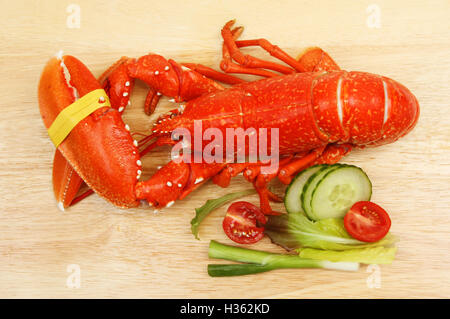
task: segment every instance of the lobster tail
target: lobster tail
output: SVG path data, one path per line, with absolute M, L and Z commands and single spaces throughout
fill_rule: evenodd
M 383 125 L 383 134 L 381 138 L 370 145 L 376 146 L 394 142 L 399 138 L 404 136 L 414 128 L 418 120 L 420 112 L 419 104 L 415 96 L 404 86 L 400 83 L 386 77 L 382 77 L 385 84 L 385 94 L 387 102 L 385 106 L 385 115 Z
M 328 135 L 329 142 L 350 143 L 359 146 L 375 146 L 393 142 L 408 133 L 414 126 L 417 121 L 419 113 L 419 106 L 416 98 L 406 87 L 391 79 L 377 75 L 363 72 L 351 72 L 339 71 L 324 74 L 316 78 L 313 84 L 312 105 L 317 123 L 321 131 Z

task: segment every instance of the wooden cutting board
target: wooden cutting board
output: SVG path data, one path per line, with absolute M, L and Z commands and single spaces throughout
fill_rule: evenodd
M 371 1 L 196 1 L 92 1 L 78 0 L 74 6 L 65 1 L 17 1 L 6 3 L 0 13 L 0 85 L 2 89 L 0 131 L 0 297 L 191 297 L 216 298 L 237 297 L 254 298 L 369 297 L 450 297 L 449 251 L 450 245 L 450 147 L 449 143 L 450 125 L 450 24 L 450 3 L 446 1 L 378 1 L 373 6 Z M 322 46 L 345 69 L 366 71 L 386 75 L 406 85 L 417 97 L 421 105 L 421 115 L 417 127 L 406 137 L 391 145 L 352 152 L 343 162 L 359 165 L 369 174 L 374 186 L 373 200 L 389 210 L 393 221 L 392 232 L 400 238 L 397 258 L 392 265 L 377 267 L 364 266 L 356 273 L 315 270 L 280 270 L 258 275 L 230 278 L 210 278 L 206 273 L 207 255 L 209 239 L 230 243 L 220 228 L 225 208 L 216 210 L 201 226 L 200 241 L 194 239 L 190 232 L 190 221 L 196 209 L 207 199 L 250 187 L 241 177 L 235 178 L 227 190 L 208 184 L 156 216 L 148 207 L 126 210 L 119 210 L 95 195 L 64 212 L 57 210 L 51 187 L 51 168 L 54 149 L 43 126 L 38 109 L 37 86 L 41 70 L 48 59 L 59 50 L 78 57 L 97 75 L 121 56 L 140 56 L 149 52 L 156 52 L 181 62 L 198 62 L 217 68 L 220 62 L 221 48 L 220 28 L 231 17 L 246 28 L 242 39 L 265 37 L 295 56 L 308 46 Z M 123 116 L 134 132 L 147 132 L 157 115 L 146 117 L 142 107 L 146 91 L 145 84 L 138 83 L 132 97 L 132 105 Z M 144 157 L 145 179 L 168 160 L 168 149 L 160 149 Z M 264 238 L 255 248 L 282 252 Z M 167 99 L 163 99 L 157 109 L 158 115 L 174 106 Z M 247 51 L 261 57 L 268 56 L 257 49 Z M 246 199 L 257 204 L 256 195 Z M 79 288 L 74 279 L 78 273 L 80 277 Z

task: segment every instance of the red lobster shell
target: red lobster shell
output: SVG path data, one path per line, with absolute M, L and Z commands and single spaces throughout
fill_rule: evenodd
M 415 97 L 407 88 L 395 81 L 385 77 L 363 72 L 334 71 L 327 73 L 299 73 L 271 78 L 249 83 L 240 84 L 226 90 L 204 95 L 187 103 L 184 112 L 180 115 L 156 125 L 154 131 L 162 136 L 180 127 L 188 128 L 194 136 L 194 120 L 201 120 L 203 132 L 209 128 L 220 128 L 225 136 L 225 128 L 255 128 L 257 133 L 262 128 L 279 128 L 279 145 L 280 155 L 287 155 L 321 148 L 332 143 L 341 144 L 348 143 L 355 147 L 376 146 L 393 142 L 408 133 L 416 124 L 419 114 L 419 106 Z M 178 199 L 181 193 L 167 191 L 160 178 L 138 183 L 136 190 L 139 197 L 158 207 Z M 158 172 L 159 176 L 165 175 L 165 181 L 172 181 L 169 172 L 176 171 L 171 169 Z
M 133 139 L 127 130 L 119 112 L 113 108 L 105 107 L 96 111 L 80 122 L 60 145 L 58 149 L 83 180 L 100 195 L 119 207 L 136 207 L 140 202 L 136 200 L 134 187 L 137 180 L 138 170 L 140 170 L 138 149 L 133 143 Z M 43 70 L 38 90 L 40 110 L 45 125 L 48 129 L 60 111 L 74 102 L 76 98 L 81 97 L 93 90 L 101 88 L 100 84 L 86 67 L 76 58 L 69 56 L 51 59 Z M 67 185 L 57 185 L 61 188 L 70 189 Z M 69 175 L 67 183 L 71 180 Z
M 283 183 L 288 183 L 292 174 L 316 162 L 335 162 L 353 147 L 377 146 L 395 141 L 413 129 L 419 117 L 419 104 L 413 94 L 400 83 L 385 77 L 368 73 L 342 71 L 325 52 L 317 48 L 310 49 L 297 61 L 264 39 L 235 42 L 243 28 L 230 29 L 232 21 L 223 28 L 224 45 L 222 67 L 225 71 L 247 73 L 270 77 L 259 81 L 246 83 L 242 80 L 199 65 L 189 64 L 180 65 L 174 61 L 152 54 L 136 60 L 125 58 L 121 59 L 101 77 L 102 86 L 84 65 L 74 57 L 66 56 L 51 59 L 43 71 L 39 85 L 39 105 L 45 126 L 49 128 L 60 111 L 84 95 L 103 86 L 110 96 L 113 107 L 100 108 L 80 122 L 60 145 L 55 155 L 54 190 L 63 207 L 68 205 L 83 181 L 94 191 L 119 207 L 135 207 L 142 198 L 157 208 L 172 204 L 175 200 L 183 198 L 209 178 L 214 177 L 214 182 L 225 187 L 231 178 L 251 165 L 244 164 L 230 165 L 223 163 L 176 163 L 171 161 L 147 181 L 138 182 L 142 170 L 137 142 L 133 140 L 120 115 L 127 103 L 134 77 L 144 81 L 151 87 L 146 103 L 146 112 L 152 112 L 161 93 L 174 97 L 177 101 L 188 100 L 183 112 L 165 116 L 154 127 L 152 137 L 157 139 L 153 146 L 176 143 L 171 139 L 171 131 L 184 126 L 194 135 L 194 120 L 202 120 L 202 133 L 209 128 L 219 128 L 225 137 L 227 128 L 254 128 L 258 134 L 260 128 L 279 128 L 280 171 L 275 174 L 261 175 L 258 165 L 252 164 L 252 170 L 245 176 L 257 187 L 264 213 L 270 212 L 269 199 L 277 198 L 267 190 L 267 183 L 277 175 Z M 259 45 L 280 59 L 289 64 L 292 68 L 242 55 L 237 47 Z M 227 89 L 201 74 L 207 75 L 223 82 L 235 85 Z M 271 69 L 286 75 L 278 75 L 263 68 Z M 232 59 L 237 60 L 241 65 L 233 63 Z

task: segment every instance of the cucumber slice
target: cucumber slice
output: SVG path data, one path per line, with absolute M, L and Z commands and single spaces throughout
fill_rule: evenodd
M 317 172 L 310 176 L 305 184 L 301 197 L 302 206 L 303 210 L 310 219 L 316 220 L 310 205 L 311 201 L 312 194 L 316 186 L 325 174 L 338 168 L 342 165 L 338 164 L 335 164 L 333 165 L 326 165 L 317 171 Z
M 284 200 L 285 207 L 288 213 L 304 213 L 302 206 L 301 199 L 301 195 L 305 184 L 311 175 L 312 175 L 322 168 L 328 165 L 316 165 L 308 168 L 298 173 L 295 177 L 291 182 L 286 190 L 286 194 Z
M 366 201 L 370 200 L 372 192 L 372 185 L 368 177 L 361 168 L 351 165 L 345 165 L 333 170 L 327 171 L 316 185 L 312 193 L 311 198 L 310 206 L 314 220 L 319 220 L 329 218 L 343 218 L 352 205 L 359 201 Z

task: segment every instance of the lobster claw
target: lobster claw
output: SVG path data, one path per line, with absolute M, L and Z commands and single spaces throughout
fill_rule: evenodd
M 218 174 L 226 164 L 224 163 L 207 163 L 201 162 L 203 163 L 190 163 L 190 175 L 189 180 L 181 195 L 179 199 L 183 199 L 184 198 L 193 191 L 199 187 L 204 183 L 210 178 Z
M 53 173 L 52 177 L 54 194 L 57 201 L 59 209 L 63 211 L 66 208 L 70 205 L 77 194 L 83 182 L 83 181 L 64 157 L 58 149 L 55 152 L 53 164 Z
M 188 163 L 171 161 L 159 170 L 147 181 L 137 183 L 136 188 L 136 195 L 138 199 L 143 199 L 147 200 L 149 204 L 155 208 L 170 207 L 180 196 L 189 179 L 190 173 L 190 168 Z
M 171 97 L 178 97 L 180 81 L 176 71 L 172 67 L 170 63 L 162 56 L 155 54 L 149 54 L 139 58 L 138 60 L 128 65 L 128 73 L 132 78 L 136 78 L 141 80 L 149 86 L 163 95 Z
M 216 82 L 204 76 L 199 73 L 194 71 L 187 67 L 179 64 L 170 58 L 169 62 L 173 68 L 179 76 L 180 80 L 180 86 L 178 94 L 176 100 L 179 102 L 184 101 L 188 101 L 198 97 L 204 94 L 222 90 L 225 88 Z
M 188 163 L 176 160 L 168 163 L 159 170 L 148 180 L 143 182 L 139 182 L 136 186 L 136 195 L 138 199 L 144 199 L 148 201 L 150 205 L 157 209 L 164 207 L 170 207 L 176 200 L 184 198 L 194 190 L 200 186 L 210 178 L 218 173 L 226 164 L 222 163 Z
M 85 183 L 98 194 L 117 206 L 122 207 L 133 207 L 139 204 L 135 197 L 134 190 L 140 165 L 138 149 L 133 143 L 132 137 L 126 129 L 119 112 L 111 107 L 105 107 L 99 109 L 79 122 L 65 139 L 58 147 L 61 154 Z M 94 90 L 101 88 L 99 83 L 83 63 L 71 56 L 52 58 L 44 69 L 40 80 L 38 93 L 40 110 L 45 125 L 48 129 L 60 112 L 76 100 Z M 58 200 L 64 199 L 59 206 L 69 205 L 70 197 L 74 196 L 79 187 L 79 181 L 73 184 L 69 183 L 69 192 L 64 195 L 65 187 L 58 183 L 58 176 L 63 177 L 70 173 L 60 157 L 56 154 L 56 162 L 62 165 L 55 167 L 55 194 Z
M 134 86 L 134 79 L 128 73 L 128 68 L 130 64 L 134 63 L 134 59 L 123 57 L 120 59 L 110 67 L 99 77 L 99 81 L 109 97 L 111 103 L 111 107 L 116 108 L 119 112 L 123 112 L 126 107 L 129 103 L 129 97 Z

